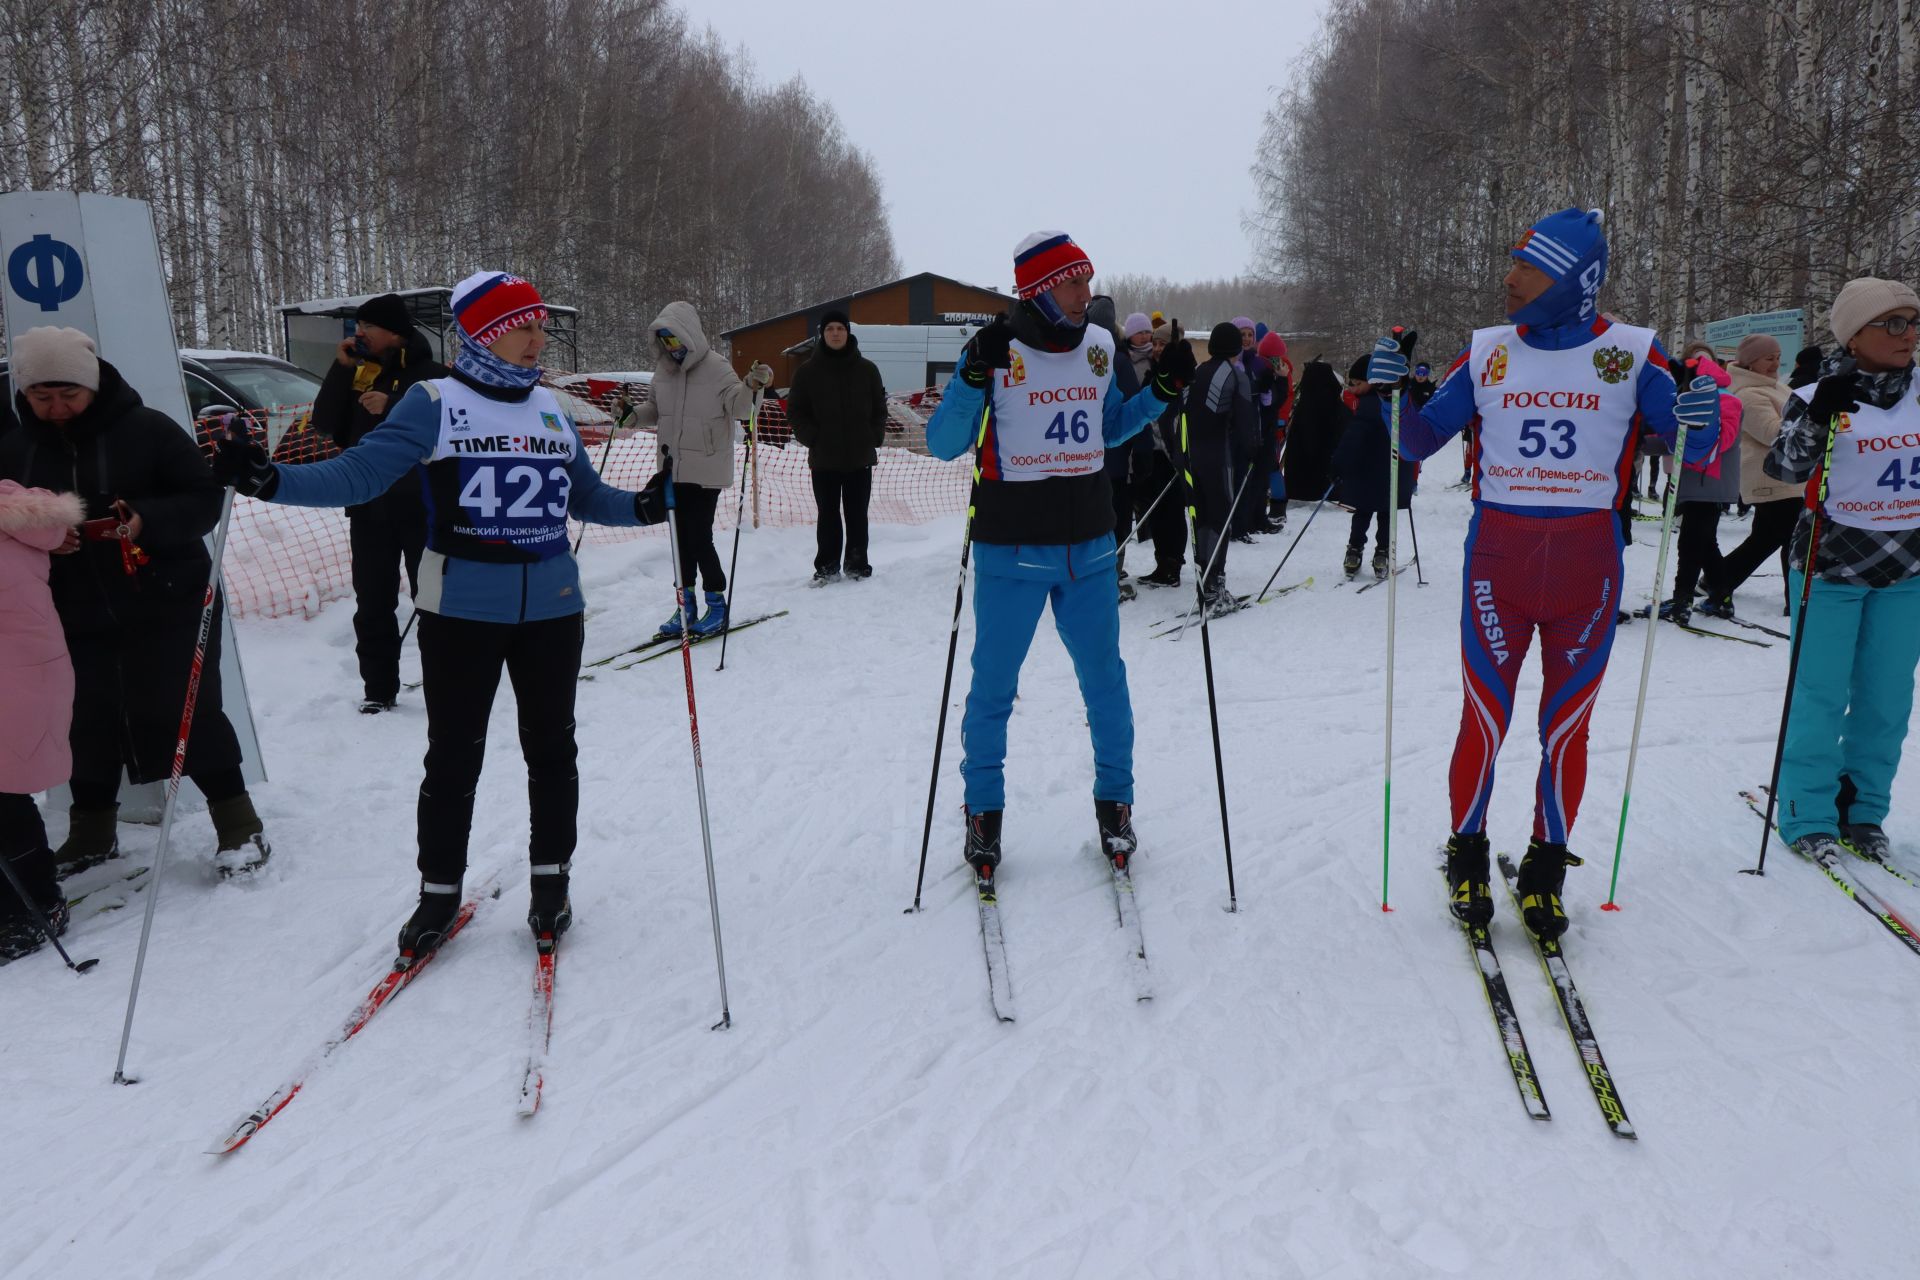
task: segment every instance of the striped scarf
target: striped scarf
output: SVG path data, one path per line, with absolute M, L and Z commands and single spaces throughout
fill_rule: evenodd
M 538 382 L 543 372 L 539 366 L 525 367 L 512 364 L 496 356 L 487 348 L 472 340 L 463 330 L 458 330 L 459 348 L 452 363 L 455 370 L 484 385 L 511 390 L 529 389 Z

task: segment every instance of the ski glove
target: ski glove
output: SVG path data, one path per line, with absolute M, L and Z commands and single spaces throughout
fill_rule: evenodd
M 1173 402 L 1191 379 L 1197 369 L 1197 360 L 1190 344 L 1181 338 L 1168 343 L 1152 365 L 1152 386 L 1155 393 L 1163 402 Z
M 634 505 L 636 514 L 643 524 L 657 524 L 666 520 L 668 507 L 666 494 L 667 472 L 662 470 L 656 473 L 643 489 L 634 495 Z
M 1674 416 L 1691 431 L 1706 429 L 1718 416 L 1719 391 L 1713 380 L 1703 375 L 1694 378 L 1686 389 L 1677 395 L 1674 404 Z
M 1850 371 L 1830 374 L 1820 379 L 1808 407 L 1809 417 L 1824 431 L 1839 414 L 1855 412 L 1859 407 L 1855 393 L 1855 379 Z
M 245 495 L 269 500 L 278 485 L 278 473 L 264 446 L 254 435 L 250 425 L 243 415 L 229 414 L 215 421 L 208 436 L 214 448 L 211 464 L 213 473 L 223 486 L 230 486 Z
M 747 387 L 753 391 L 761 391 L 770 385 L 773 379 L 773 372 L 769 366 L 756 361 L 750 368 L 744 380 Z
M 1405 379 L 1409 372 L 1409 361 L 1398 340 L 1391 336 L 1384 336 L 1377 342 L 1369 358 L 1367 369 L 1367 382 L 1376 385 L 1391 385 Z
M 991 378 L 993 368 L 1011 368 L 1011 344 L 1014 334 L 1010 323 L 1003 314 L 976 332 L 966 346 L 966 364 L 960 375 L 967 384 L 976 388 L 985 387 Z

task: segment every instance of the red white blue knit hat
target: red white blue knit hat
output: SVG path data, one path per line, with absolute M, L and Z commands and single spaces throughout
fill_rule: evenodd
M 1017 297 L 1029 300 L 1068 281 L 1093 276 L 1094 268 L 1084 251 L 1063 231 L 1039 231 L 1023 239 L 1015 251 L 1015 279 Z
M 452 309 L 461 330 L 478 345 L 488 348 L 500 336 L 531 321 L 543 323 L 548 319 L 548 311 L 536 289 L 527 281 L 505 273 L 484 271 L 469 276 L 454 287 L 451 299 Z

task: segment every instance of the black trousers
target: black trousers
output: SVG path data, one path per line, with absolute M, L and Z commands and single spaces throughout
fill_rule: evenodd
M 1753 574 L 1767 558 L 1777 553 L 1782 563 L 1783 582 L 1787 568 L 1788 546 L 1804 506 L 1802 498 L 1793 497 L 1754 504 L 1751 530 L 1743 542 L 1722 556 L 1718 568 L 1707 576 L 1709 596 L 1729 596 Z
M 675 525 L 680 564 L 680 579 L 683 589 L 694 589 L 696 573 L 707 592 L 722 593 L 726 588 L 726 576 L 714 543 L 714 520 L 721 491 L 701 486 L 676 482 L 673 486 Z
M 522 754 L 527 766 L 530 819 L 529 857 L 534 865 L 567 862 L 575 848 L 579 791 L 574 711 L 584 632 L 583 615 L 523 623 L 491 623 L 422 613 L 419 628 L 429 740 L 417 811 L 420 874 L 426 882 L 455 884 L 465 872 L 475 795 L 484 757 L 488 722 L 503 667 L 514 689 Z
M 1177 481 L 1174 464 L 1167 455 L 1156 450 L 1142 478 L 1137 476 L 1129 486 L 1141 512 L 1166 490 L 1165 494 L 1145 521 L 1154 550 L 1155 573 L 1161 576 L 1178 575 L 1186 556 L 1187 526 L 1181 486 Z
M 1251 466 L 1251 474 L 1246 481 L 1246 487 L 1234 516 L 1234 533 L 1249 534 L 1267 517 L 1270 478 L 1275 468 L 1275 448 L 1271 432 L 1262 426 L 1259 440 L 1251 456 L 1240 462 L 1236 469 L 1236 484 Z
M 136 636 L 116 633 L 67 636 L 75 677 L 73 720 L 68 736 L 74 759 L 70 787 L 76 806 L 105 809 L 117 801 L 123 767 L 137 783 L 169 778 L 198 629 L 198 617 L 171 619 L 142 628 Z M 183 770 L 210 801 L 232 798 L 245 790 L 237 734 L 222 709 L 220 670 L 222 619 L 217 609 L 209 633 Z
M 812 487 L 819 513 L 816 530 L 817 546 L 814 568 L 818 572 L 838 572 L 843 566 L 849 571 L 870 570 L 868 555 L 869 526 L 868 515 L 872 484 L 873 469 L 864 467 L 852 470 L 812 470 L 811 476 Z
M 1387 511 L 1378 511 L 1356 510 L 1351 518 L 1348 544 L 1351 549 L 1365 549 L 1369 521 L 1373 522 L 1375 533 L 1375 550 L 1382 555 L 1386 554 L 1388 537 L 1387 524 Z
M 365 696 L 370 700 L 393 701 L 400 691 L 400 626 L 395 616 L 403 565 L 411 595 L 417 596 L 419 566 L 427 537 L 423 514 L 414 509 L 414 519 L 401 514 L 410 508 L 389 509 L 388 504 L 376 503 L 350 513 L 351 577 L 357 603 L 353 623 L 356 639 L 356 653 Z
M 7 860 L 36 906 L 44 910 L 53 904 L 59 893 L 55 865 L 48 847 L 44 823 L 32 795 L 0 792 L 0 859 Z M 20 912 L 13 889 L 4 877 L 0 875 L 0 919 Z
M 1676 541 L 1677 569 L 1673 599 L 1682 603 L 1691 602 L 1702 575 L 1710 583 L 1716 580 L 1722 559 L 1717 543 L 1717 528 L 1723 509 L 1720 503 L 1688 501 L 1678 503 L 1679 525 Z

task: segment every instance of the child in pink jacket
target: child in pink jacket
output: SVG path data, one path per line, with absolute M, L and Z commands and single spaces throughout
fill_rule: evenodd
M 74 678 L 63 631 L 48 585 L 49 555 L 73 539 L 85 512 L 78 496 L 26 488 L 11 480 L 0 480 L 0 852 L 20 885 L 58 933 L 65 931 L 67 912 L 34 793 L 65 783 L 72 772 L 68 732 L 72 717 Z M 39 933 L 8 878 L 0 875 L 0 958 L 12 958 L 39 945 Z

